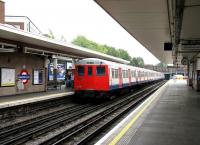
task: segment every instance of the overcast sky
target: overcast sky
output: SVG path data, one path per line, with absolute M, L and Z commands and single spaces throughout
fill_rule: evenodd
M 142 56 L 146 64 L 156 64 L 160 61 L 156 58 L 139 43 L 128 33 L 114 20 L 99 6 L 95 2 L 91 0 L 30 0 L 3 0 L 6 6 L 5 11 L 6 15 L 17 15 L 28 16 L 43 33 L 48 33 L 49 29 L 51 29 L 58 39 L 63 35 L 69 43 L 78 35 L 83 35 L 89 39 L 101 44 L 105 44 L 111 46 L 127 50 L 131 56 Z

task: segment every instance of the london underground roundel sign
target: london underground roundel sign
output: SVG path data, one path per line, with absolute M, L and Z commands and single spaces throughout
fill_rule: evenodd
M 18 76 L 18 79 L 21 79 L 23 83 L 24 84 L 28 83 L 29 78 L 30 80 L 30 75 L 29 75 L 27 70 L 22 70 Z

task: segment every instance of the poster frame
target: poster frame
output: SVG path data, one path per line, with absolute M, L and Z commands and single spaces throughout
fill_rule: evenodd
M 44 83 L 44 69 L 33 69 L 32 74 L 32 85 L 43 85 Z M 34 71 L 42 71 L 42 83 L 35 84 L 34 81 Z
M 12 67 L 0 67 L 0 87 L 13 87 L 16 86 L 16 68 Z M 9 85 L 5 86 L 5 85 L 2 86 L 2 78 L 1 80 L 2 76 L 2 69 L 13 69 L 15 71 L 14 78 L 14 85 Z

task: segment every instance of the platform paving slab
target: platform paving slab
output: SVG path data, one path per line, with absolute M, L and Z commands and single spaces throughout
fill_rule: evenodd
M 197 92 L 190 87 L 188 87 L 185 80 L 170 80 L 165 86 L 162 90 L 158 90 L 159 93 L 152 95 L 157 95 L 155 99 L 136 121 L 121 138 L 117 141 L 116 145 L 200 145 L 200 92 Z M 125 121 L 120 125 L 117 125 L 115 130 L 115 128 L 97 143 L 97 145 L 102 144 L 104 145 L 109 144 L 120 134 L 122 129 L 130 122 L 135 115 L 137 115 L 138 111 L 134 111 L 131 117 L 130 117 Z M 116 131 L 112 132 L 114 130 Z
M 47 100 L 55 98 L 57 98 L 65 96 L 73 95 L 74 93 L 73 91 L 57 90 L 59 91 L 55 90 L 57 91 L 52 91 L 36 93 L 24 94 L 15 95 L 9 96 L 1 96 L 0 99 L 0 109 L 14 106 L 21 105 L 25 104 L 30 103 L 41 101 Z

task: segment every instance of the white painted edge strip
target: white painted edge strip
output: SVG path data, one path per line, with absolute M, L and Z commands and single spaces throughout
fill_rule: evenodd
M 149 97 L 148 98 L 147 100 L 146 100 L 141 104 L 132 112 L 118 124 L 102 138 L 96 143 L 94 144 L 96 145 L 100 145 L 104 144 L 105 141 L 109 138 L 115 133 L 116 133 L 117 130 L 122 127 L 125 123 L 126 122 L 132 118 L 134 114 L 135 116 L 137 112 L 148 102 L 155 96 L 159 95 L 162 90 L 168 85 L 169 81 L 159 89 Z
M 5 108 L 14 106 L 21 105 L 29 103 L 37 102 L 45 100 L 49 100 L 50 99 L 62 97 L 66 95 L 66 96 L 71 95 L 75 94 L 73 93 L 75 92 L 63 92 L 65 93 L 60 93 L 47 95 L 39 96 L 39 95 L 35 97 L 26 99 L 27 98 L 23 99 L 10 101 L 2 103 L 0 103 L 0 108 Z

